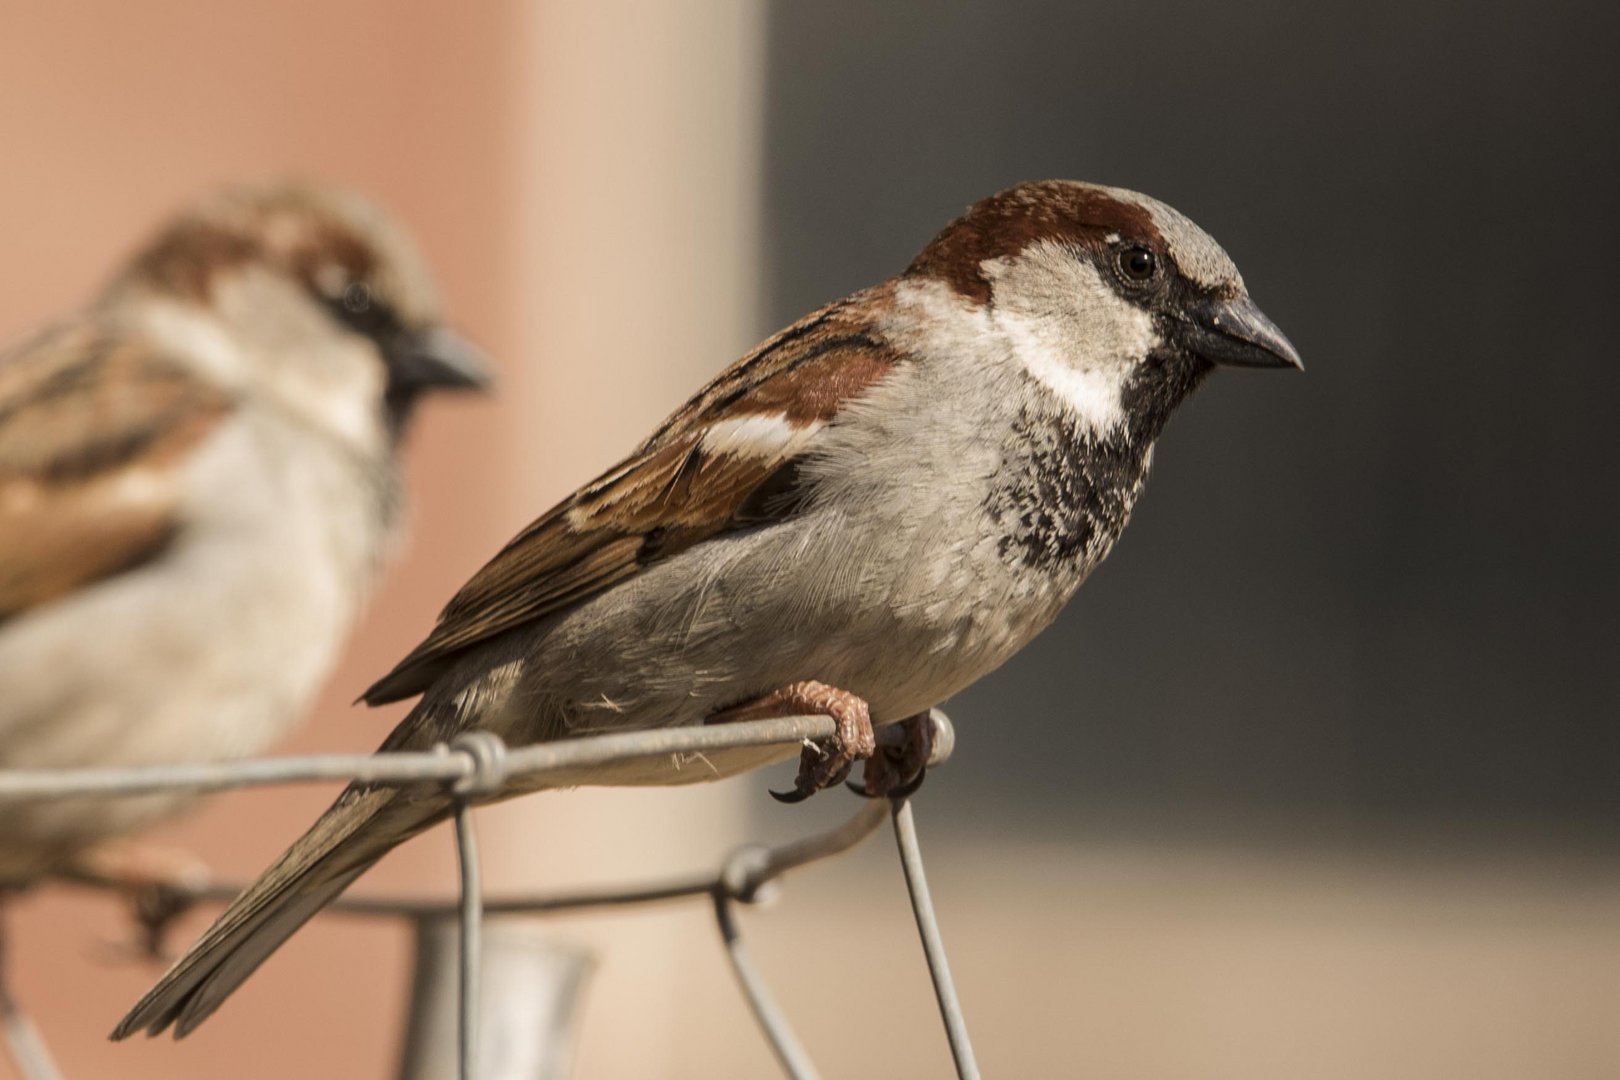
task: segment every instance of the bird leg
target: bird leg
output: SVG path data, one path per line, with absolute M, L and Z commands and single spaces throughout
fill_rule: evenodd
M 757 699 L 719 711 L 708 718 L 708 723 L 724 723 L 814 714 L 828 715 L 836 722 L 835 732 L 829 739 L 807 743 L 802 753 L 794 790 L 790 792 L 771 791 L 772 796 L 785 803 L 797 803 L 824 789 L 841 783 L 847 776 L 855 761 L 871 759 L 876 746 L 867 703 L 851 693 L 814 681 L 799 681 Z
M 849 787 L 860 795 L 876 798 L 906 798 L 916 792 L 924 781 L 928 764 L 934 750 L 935 728 L 930 711 L 924 711 L 898 722 L 906 737 L 902 744 L 883 747 L 865 762 L 861 784 L 850 782 Z
M 63 880 L 110 889 L 126 899 L 139 934 L 132 950 L 139 956 L 156 961 L 170 960 L 166 947 L 167 930 L 196 904 L 195 894 L 212 882 L 212 871 L 194 855 L 182 849 L 158 846 L 141 841 L 117 841 L 86 851 L 56 874 Z

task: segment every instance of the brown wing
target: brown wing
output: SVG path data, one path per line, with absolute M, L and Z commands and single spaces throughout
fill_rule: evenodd
M 653 564 L 721 532 L 782 517 L 794 502 L 795 461 L 813 448 L 816 433 L 830 421 L 842 403 L 866 390 L 897 363 L 896 352 L 871 329 L 871 314 L 884 297 L 869 292 L 829 306 L 774 336 L 711 382 L 630 457 L 535 521 L 489 562 L 453 597 L 430 636 L 363 696 L 368 704 L 380 704 L 420 693 L 458 652 L 477 642 L 583 602 Z
M 188 451 L 213 430 L 231 406 L 223 394 L 135 342 L 119 339 L 88 325 L 56 330 L 0 359 L 0 621 L 149 559 L 170 540 L 180 495 L 178 470 Z

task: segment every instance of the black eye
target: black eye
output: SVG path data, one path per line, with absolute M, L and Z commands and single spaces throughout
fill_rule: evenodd
M 1123 276 L 1132 282 L 1144 282 L 1150 280 L 1158 271 L 1158 261 L 1154 253 L 1144 248 L 1134 246 L 1123 249 L 1118 256 L 1118 263 Z
M 396 332 L 400 326 L 400 320 L 385 298 L 364 282 L 351 280 L 335 296 L 327 293 L 326 302 L 335 318 L 349 329 L 379 340 Z
M 370 313 L 373 303 L 373 297 L 369 286 L 361 282 L 351 282 L 345 286 L 341 296 L 341 304 L 346 313 L 352 317 L 363 317 Z

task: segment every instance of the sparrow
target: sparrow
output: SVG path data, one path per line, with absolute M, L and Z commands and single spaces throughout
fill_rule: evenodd
M 364 694 L 371 705 L 421 695 L 381 751 L 425 750 L 476 730 L 518 745 L 605 732 L 817 712 L 835 719 L 836 737 L 802 751 L 794 799 L 839 781 L 855 759 L 868 758 L 866 792 L 888 794 L 916 780 L 873 750 L 872 724 L 905 722 L 922 738 L 925 711 L 999 666 L 1048 624 L 1117 540 L 1148 474 L 1154 444 L 1171 412 L 1218 366 L 1300 367 L 1297 351 L 1250 299 L 1234 264 L 1218 244 L 1177 210 L 1142 194 L 1077 181 L 1026 182 L 977 203 L 944 229 L 898 277 L 825 306 L 768 339 L 705 386 L 629 456 L 524 529 L 454 596 L 426 640 Z M 395 788 L 354 784 L 281 859 L 252 884 L 121 1022 L 113 1035 L 192 1031 L 288 936 L 392 847 L 453 812 L 453 797 L 437 784 Z M 509 779 L 496 798 L 567 784 L 684 784 L 733 774 L 793 754 L 779 747 L 641 760 L 573 774 Z
M 86 308 L 0 355 L 0 768 L 28 769 L 225 760 L 253 755 L 285 734 L 317 692 L 400 530 L 402 504 L 399 444 L 415 404 L 427 391 L 482 387 L 487 379 L 477 352 L 444 326 L 427 266 L 398 228 L 375 207 L 347 191 L 286 183 L 226 191 L 184 212 L 143 245 Z M 0 803 L 0 881 L 15 887 L 62 869 L 92 849 L 183 809 L 189 798 L 166 795 Z

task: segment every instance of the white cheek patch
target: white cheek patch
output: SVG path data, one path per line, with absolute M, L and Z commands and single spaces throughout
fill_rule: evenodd
M 223 387 L 262 396 L 350 444 L 369 457 L 382 452 L 387 443 L 379 406 L 386 388 L 386 369 L 374 346 L 354 335 L 335 333 L 324 314 L 293 283 L 267 271 L 248 271 L 222 277 L 214 284 L 212 304 L 207 308 L 157 299 L 133 307 L 145 331 L 191 367 Z
M 1074 366 L 1072 357 L 1052 345 L 1040 331 L 1019 317 L 1004 317 L 997 320 L 1009 340 L 1015 356 L 1035 380 L 1051 391 L 1089 427 L 1099 433 L 1118 427 L 1125 420 L 1121 397 L 1123 379 L 1119 373 L 1104 368 Z
M 789 456 L 801 449 L 822 426 L 820 422 L 796 424 L 781 413 L 760 413 L 721 420 L 708 427 L 700 444 L 705 452 L 770 459 Z
M 1032 376 L 1072 410 L 1076 418 L 1099 434 L 1117 428 L 1126 420 L 1121 394 L 1134 369 L 1161 342 L 1150 313 L 1120 297 L 1090 264 L 1053 245 L 1036 245 L 1015 258 L 984 266 L 995 286 L 993 320 L 1015 358 Z
M 173 353 L 186 358 L 207 375 L 227 386 L 238 386 L 249 377 L 245 354 L 216 317 L 190 305 L 164 300 L 153 300 L 130 308 L 139 317 L 143 329 L 155 341 Z

